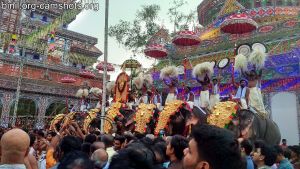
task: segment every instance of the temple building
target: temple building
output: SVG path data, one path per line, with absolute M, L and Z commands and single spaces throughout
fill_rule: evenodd
M 80 105 L 80 99 L 75 97 L 76 91 L 82 87 L 95 87 L 102 88 L 102 75 L 92 67 L 102 53 L 95 45 L 97 44 L 97 38 L 75 32 L 68 29 L 68 25 L 76 19 L 76 15 L 80 13 L 80 10 L 63 10 L 56 8 L 51 8 L 48 10 L 43 10 L 37 9 L 33 11 L 29 10 L 21 10 L 17 8 L 12 9 L 6 8 L 0 8 L 0 101 L 1 125 L 6 126 L 10 125 L 14 110 L 14 106 L 18 93 L 16 88 L 20 88 L 19 100 L 17 112 L 17 120 L 16 124 L 28 125 L 32 127 L 41 127 L 45 125 L 48 116 L 52 116 L 59 113 L 64 113 L 71 106 L 77 109 Z M 29 3 L 51 4 L 70 3 L 75 3 L 71 0 L 30 0 Z M 6 4 L 11 3 L 18 4 L 19 0 L 10 1 L 4 0 Z M 95 98 L 91 98 L 92 106 L 98 100 Z

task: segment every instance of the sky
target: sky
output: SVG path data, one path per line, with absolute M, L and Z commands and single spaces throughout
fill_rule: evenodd
M 173 0 L 109 0 L 109 26 L 117 24 L 120 20 L 132 21 L 135 17 L 136 11 L 141 9 L 143 5 L 148 5 L 155 4 L 160 5 L 161 9 L 159 15 L 159 19 L 158 24 L 162 25 L 166 28 L 172 30 L 173 26 L 169 21 L 169 18 L 167 14 L 168 10 L 172 5 Z M 91 9 L 89 10 L 85 10 L 78 15 L 75 21 L 74 21 L 69 25 L 69 29 L 77 32 L 98 38 L 98 43 L 96 46 L 104 53 L 104 45 L 105 5 L 105 0 L 93 0 L 99 4 L 99 10 L 97 11 Z M 115 40 L 109 36 L 108 43 L 108 62 L 121 65 L 125 60 L 133 56 L 133 54 L 131 51 L 127 50 Z M 198 6 L 202 0 L 187 0 L 187 4 L 181 8 L 183 12 L 188 13 L 192 10 L 196 10 Z M 149 68 L 156 61 L 153 59 L 148 59 L 142 54 L 138 54 L 135 58 L 142 64 L 143 68 Z M 114 80 L 121 71 L 117 69 L 114 73 L 109 73 L 111 76 L 111 80 Z M 103 55 L 98 59 L 103 61 Z M 199 23 L 196 20 L 195 23 Z

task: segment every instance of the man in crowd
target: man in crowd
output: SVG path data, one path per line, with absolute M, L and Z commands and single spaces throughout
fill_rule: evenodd
M 257 167 L 257 169 L 271 169 L 271 166 L 275 163 L 276 159 L 276 155 L 275 151 L 272 147 L 267 145 L 263 142 L 262 141 L 258 141 L 256 142 L 255 143 L 255 148 L 253 154 L 253 160 Z
M 172 136 L 171 141 L 168 143 L 166 151 L 166 155 L 168 156 L 170 160 L 170 164 L 168 167 L 168 169 L 183 169 L 183 167 L 182 160 L 184 156 L 183 151 L 184 149 L 188 147 L 188 142 L 186 138 L 182 136 L 178 135 L 174 135 L 176 136 Z
M 243 140 L 241 143 L 241 155 L 246 159 L 247 163 L 247 169 L 254 169 L 254 164 L 250 155 L 252 151 L 253 147 L 250 141 L 248 140 Z
M 26 159 L 26 164 L 24 160 L 26 158 L 28 159 L 27 156 L 29 152 L 30 139 L 28 134 L 22 130 L 20 129 L 12 129 L 7 132 L 2 136 L 1 141 L 1 162 L 0 169 L 21 169 L 32 168 Z
M 116 137 L 114 139 L 114 149 L 116 152 L 120 150 L 122 147 L 125 141 L 125 137 L 124 136 L 116 135 Z
M 99 149 L 97 150 L 92 154 L 91 158 L 92 162 L 93 160 L 95 164 L 95 167 L 97 167 L 97 169 L 100 169 L 104 167 L 108 161 L 108 156 L 107 152 L 103 149 Z
M 283 149 L 279 146 L 278 145 L 274 146 L 274 148 L 276 152 L 277 157 L 276 159 L 276 163 L 279 163 L 278 169 L 293 169 L 293 166 L 292 165 L 287 158 L 285 158 Z
M 113 136 L 106 134 L 102 136 L 101 139 L 101 143 L 102 141 L 105 145 L 106 151 L 108 154 L 108 161 L 110 161 L 112 157 L 116 152 L 113 147 L 114 143 L 114 139 Z
M 214 126 L 206 125 L 195 125 L 192 130 L 192 138 L 189 143 L 189 147 L 184 150 L 185 156 L 183 160 L 183 165 L 185 169 L 246 169 L 246 164 L 242 158 L 240 154 L 239 144 L 238 143 L 231 132 L 225 129 L 219 128 Z
M 282 147 L 282 149 L 286 149 L 287 147 L 287 140 L 286 139 L 282 139 L 281 149 Z

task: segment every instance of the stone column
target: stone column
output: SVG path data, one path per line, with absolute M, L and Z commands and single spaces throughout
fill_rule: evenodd
M 1 122 L 1 126 L 4 127 L 8 127 L 9 121 L 9 115 L 11 103 L 13 100 L 14 94 L 11 92 L 4 92 L 3 95 L 2 105 L 3 107 L 2 106 Z
M 44 124 L 44 119 L 46 111 L 47 105 L 48 105 L 48 101 L 47 97 L 43 96 L 39 98 L 37 105 L 39 109 L 38 108 L 39 112 L 38 110 L 38 116 L 36 124 L 36 128 L 40 129 L 44 127 L 45 123 Z

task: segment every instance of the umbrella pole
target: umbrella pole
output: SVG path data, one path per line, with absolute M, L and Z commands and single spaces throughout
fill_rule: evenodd
M 102 102 L 101 119 L 101 123 L 100 130 L 103 131 L 104 127 L 104 118 L 103 118 L 105 115 L 105 104 L 103 103 L 106 103 L 106 82 L 107 70 L 107 66 L 108 48 L 108 27 L 109 5 L 109 0 L 106 0 L 105 3 L 105 26 L 104 49 L 104 66 L 103 79 L 103 83 L 102 87 L 103 91 L 102 94 L 103 94 L 102 98 Z
M 131 81 L 130 79 L 131 83 L 131 92 L 132 90 L 132 86 L 133 88 L 132 82 L 133 84 L 132 80 L 133 82 L 133 76 L 132 71 L 133 71 L 131 66 Z

